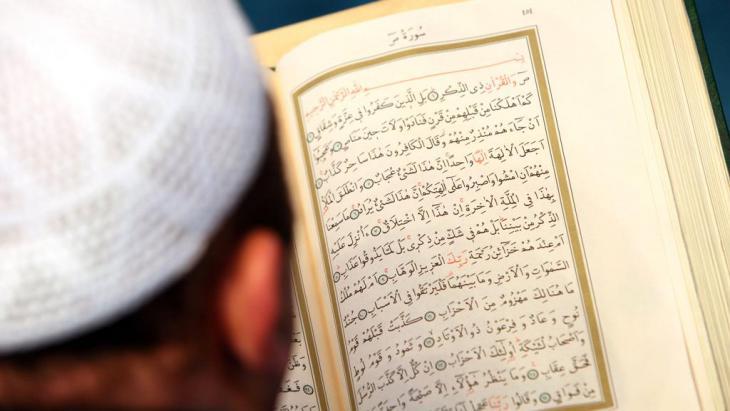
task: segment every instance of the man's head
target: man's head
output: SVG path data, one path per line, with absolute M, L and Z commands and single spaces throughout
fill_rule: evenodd
M 283 340 L 287 281 L 283 277 L 288 221 L 276 154 L 268 139 L 271 128 L 265 93 L 249 50 L 244 23 L 230 1 L 137 0 L 121 2 L 75 1 L 62 3 L 38 0 L 0 5 L 0 173 L 0 369 L 0 404 L 154 408 L 229 406 L 268 402 L 286 350 Z

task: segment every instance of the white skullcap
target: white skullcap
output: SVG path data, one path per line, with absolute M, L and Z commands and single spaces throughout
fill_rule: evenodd
M 248 42 L 248 29 L 233 2 L 220 0 L 22 0 L 0 0 L 0 353 L 26 349 L 68 337 L 115 318 L 149 298 L 196 262 L 213 231 L 255 176 L 268 134 L 268 113 L 265 93 Z

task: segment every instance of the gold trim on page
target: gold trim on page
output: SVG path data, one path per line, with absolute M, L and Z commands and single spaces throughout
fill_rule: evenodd
M 307 306 L 306 296 L 304 292 L 299 263 L 295 249 L 291 258 L 292 270 L 292 281 L 300 316 L 301 327 L 305 337 L 305 347 L 310 360 L 310 365 L 311 371 L 315 385 L 315 391 L 320 409 L 323 411 L 328 411 L 329 407 L 325 397 L 323 380 L 321 373 L 321 365 L 318 357 L 317 350 L 312 333 L 312 327 Z
M 594 304 L 588 273 L 573 203 L 567 171 L 564 160 L 545 69 L 543 61 L 537 31 L 534 27 L 512 32 L 474 39 L 418 47 L 344 65 L 317 76 L 300 87 L 292 94 L 302 150 L 307 166 L 308 188 L 311 195 L 311 200 L 316 207 L 316 218 L 321 251 L 321 258 L 327 271 L 327 283 L 333 311 L 338 322 L 337 334 L 344 366 L 352 410 L 356 409 L 355 397 L 341 322 L 341 317 L 336 302 L 336 294 L 332 279 L 332 271 L 329 258 L 326 254 L 327 247 L 320 208 L 316 192 L 313 185 L 314 179 L 310 153 L 307 146 L 300 102 L 300 96 L 307 91 L 325 81 L 344 73 L 374 65 L 406 57 L 422 54 L 481 46 L 506 41 L 526 38 L 538 84 L 539 97 L 547 131 L 552 159 L 555 171 L 571 249 L 575 266 L 592 344 L 595 363 L 601 387 L 603 401 L 586 404 L 549 408 L 553 410 L 585 411 L 612 407 L 615 403 L 609 378 L 608 369 L 598 325 L 597 311 Z

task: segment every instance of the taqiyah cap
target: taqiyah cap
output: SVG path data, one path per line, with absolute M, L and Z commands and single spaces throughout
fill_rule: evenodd
M 87 0 L 25 0 L 0 2 L 0 353 L 23 350 L 72 336 L 113 319 L 151 297 L 196 262 L 214 230 L 255 176 L 265 145 L 269 122 L 265 92 L 249 46 L 247 25 L 231 0 L 135 0 L 113 1 Z

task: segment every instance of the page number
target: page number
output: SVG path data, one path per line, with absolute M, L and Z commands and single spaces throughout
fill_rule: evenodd
M 523 16 L 532 15 L 533 13 L 533 12 L 532 8 L 522 9 L 522 14 Z

